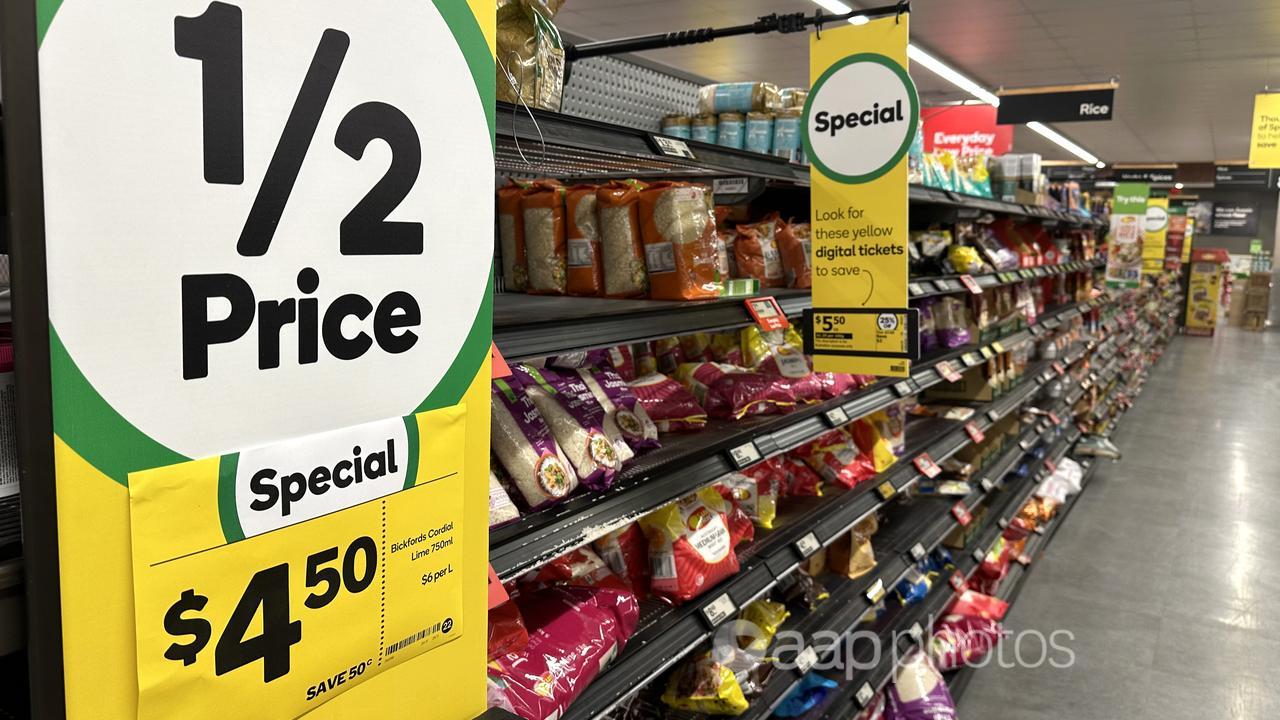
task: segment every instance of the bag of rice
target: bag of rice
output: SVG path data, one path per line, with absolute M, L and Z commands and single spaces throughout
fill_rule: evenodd
M 523 292 L 527 289 L 528 275 L 522 203 L 523 196 L 529 191 L 529 184 L 509 178 L 508 184 L 497 190 L 497 213 L 502 271 L 502 275 L 507 289 L 517 292 Z
M 803 460 L 793 455 L 786 455 L 783 460 L 780 467 L 785 473 L 785 479 L 781 487 L 784 496 L 799 497 L 811 496 L 818 497 L 822 496 L 822 477 L 811 469 Z
M 648 342 L 642 342 L 633 346 L 635 355 L 635 377 L 641 377 L 658 372 L 657 360 L 652 343 Z
M 496 14 L 496 43 L 497 73 L 495 90 L 496 100 L 556 111 L 560 111 L 564 82 L 565 52 L 563 41 L 553 19 L 563 5 L 563 0 L 498 0 Z
M 722 494 L 735 503 L 757 527 L 771 529 L 777 513 L 778 484 L 776 474 L 772 472 L 760 473 L 760 477 L 755 477 L 739 472 L 726 474 L 717 481 L 716 486 L 722 490 Z
M 660 373 L 649 373 L 630 382 L 629 386 L 637 398 L 638 403 L 637 407 L 642 407 L 661 432 L 671 432 L 701 430 L 707 424 L 707 413 L 683 385 Z
M 648 186 L 640 194 L 639 212 L 646 263 L 650 284 L 650 298 L 665 300 L 689 300 L 712 299 L 718 297 L 718 259 L 714 242 L 715 226 L 709 211 L 704 187 L 677 182 L 660 182 Z
M 793 325 L 785 329 L 763 331 L 756 323 L 743 328 L 740 332 L 744 366 L 768 374 L 794 378 L 802 378 L 811 374 L 809 363 L 803 353 L 803 341 Z
M 722 580 L 737 573 L 740 566 L 734 548 L 743 539 L 732 531 L 729 520 L 730 505 L 714 488 L 708 487 L 656 510 L 639 521 L 648 539 L 653 593 L 678 604 L 689 601 Z
M 752 111 L 775 111 L 782 108 L 782 93 L 776 84 L 765 82 L 732 82 L 707 85 L 700 87 L 698 94 L 698 114 L 741 113 Z
M 636 181 L 614 181 L 597 189 L 597 212 L 602 253 L 604 290 L 605 297 L 623 298 L 645 296 L 650 289 L 641 234 L 638 208 L 642 184 Z
M 787 412 L 795 406 L 797 399 L 791 385 L 785 379 L 717 363 L 684 363 L 677 369 L 675 377 L 692 392 L 694 396 L 711 417 L 738 420 L 746 416 Z
M 782 287 L 786 285 L 782 262 L 776 241 L 778 218 L 776 213 L 755 224 L 743 224 L 738 226 L 734 246 L 734 254 L 737 270 L 742 276 L 758 280 L 762 288 Z
M 529 293 L 563 295 L 566 290 L 566 252 L 564 206 L 565 188 L 555 180 L 540 180 L 535 182 L 522 198 L 522 206 Z
M 606 413 L 606 428 L 611 423 L 632 451 L 660 448 L 657 428 L 625 381 L 615 372 L 604 367 L 594 368 L 581 368 L 577 370 L 579 376 Z
M 500 479 L 500 475 L 503 471 L 491 457 L 489 485 L 489 527 L 493 528 L 518 519 L 520 514 L 508 495 L 503 483 Z
M 610 435 L 605 419 L 605 411 L 576 373 L 571 375 L 521 364 L 512 368 L 514 374 L 523 384 L 526 394 L 532 401 L 550 428 L 557 442 L 574 467 L 581 483 L 595 490 L 608 489 L 623 461 L 634 456 L 618 431 Z
M 631 345 L 620 345 L 608 348 L 605 351 L 608 365 L 624 380 L 629 382 L 637 377 L 636 364 Z
M 650 575 L 647 540 L 638 524 L 633 522 L 620 529 L 608 533 L 593 542 L 594 549 L 613 572 L 629 586 L 639 600 L 647 599 L 649 593 Z
M 594 297 L 602 295 L 604 290 L 601 248 L 597 210 L 597 187 L 593 185 L 577 185 L 567 189 L 565 195 L 565 226 L 568 276 L 566 288 L 569 295 Z
M 811 270 L 811 232 L 809 223 L 788 223 L 784 224 L 780 222 L 781 226 L 776 237 L 783 266 L 786 285 L 792 288 L 808 288 L 812 287 Z
M 669 375 L 674 373 L 678 367 L 686 361 L 679 338 L 672 336 L 653 341 L 652 346 L 655 358 L 657 371 Z
M 873 461 L 869 455 L 860 451 L 852 437 L 842 429 L 836 429 L 821 436 L 817 439 L 800 447 L 796 451 L 812 469 L 820 474 L 824 480 L 849 488 L 874 477 L 876 473 Z
M 886 720 L 957 720 L 956 708 L 945 681 L 926 654 L 917 650 L 911 653 L 898 667 L 887 694 Z
M 577 486 L 578 479 L 534 404 L 519 388 L 519 383 L 500 379 L 493 381 L 491 406 L 492 426 L 492 450 L 528 506 L 533 510 L 568 496 Z
M 711 333 L 693 333 L 679 336 L 683 356 L 686 362 L 711 361 L 715 360 L 714 353 L 711 347 Z
M 713 361 L 741 367 L 745 365 L 740 339 L 740 333 L 736 331 L 724 331 L 713 334 L 711 341 Z

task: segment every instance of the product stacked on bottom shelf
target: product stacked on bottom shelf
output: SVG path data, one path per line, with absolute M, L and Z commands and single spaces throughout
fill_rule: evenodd
M 500 537 L 508 523 L 552 536 L 571 523 L 591 524 L 555 557 L 511 565 L 529 569 L 505 580 L 511 599 L 490 612 L 490 703 L 525 718 L 674 717 L 680 713 L 796 717 L 840 696 L 845 686 L 811 669 L 835 651 L 808 641 L 820 630 L 839 638 L 861 628 L 897 627 L 964 558 L 954 558 L 989 513 L 1030 482 L 1047 444 L 1060 442 L 1071 418 L 1064 402 L 1085 358 L 1112 346 L 1100 340 L 1104 310 L 1094 301 L 1051 309 L 1003 327 L 1003 341 L 968 345 L 924 359 L 908 383 L 813 371 L 795 330 L 765 332 L 753 326 L 515 363 L 510 377 L 494 381 L 491 523 Z M 737 469 L 650 502 L 645 490 L 659 478 L 635 477 L 633 469 L 701 437 L 728 438 L 754 427 L 767 428 L 775 440 L 725 448 Z M 934 701 L 929 658 L 906 664 L 886 702 L 906 708 Z M 780 629 L 807 639 L 803 648 L 780 649 Z M 611 516 L 592 516 L 592 497 L 614 503 Z M 741 639 L 723 635 L 736 628 L 752 628 Z M 632 501 L 639 512 L 615 509 L 622 500 Z M 954 633 L 975 624 L 957 619 Z M 555 516 L 562 505 L 575 513 Z

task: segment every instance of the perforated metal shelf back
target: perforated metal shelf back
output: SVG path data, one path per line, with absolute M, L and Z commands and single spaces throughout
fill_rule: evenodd
M 563 93 L 562 112 L 584 118 L 654 132 L 659 130 L 661 117 L 671 114 L 692 114 L 696 107 L 699 84 L 614 57 L 596 57 L 575 61 Z

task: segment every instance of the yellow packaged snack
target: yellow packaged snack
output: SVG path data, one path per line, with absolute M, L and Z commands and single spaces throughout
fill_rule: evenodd
M 729 667 L 717 662 L 708 653 L 685 665 L 672 675 L 662 696 L 663 703 L 675 709 L 714 715 L 739 716 L 748 709 L 748 703 L 734 673 Z
M 751 623 L 759 629 L 760 633 L 744 646 L 742 649 L 761 653 L 765 652 L 780 629 L 783 622 L 789 617 L 789 613 L 784 604 L 762 599 L 751 603 L 743 609 L 741 619 Z

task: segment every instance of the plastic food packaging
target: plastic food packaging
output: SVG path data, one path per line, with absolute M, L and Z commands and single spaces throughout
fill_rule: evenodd
M 801 150 L 801 138 L 800 129 L 803 111 L 801 107 L 789 107 L 777 112 L 774 119 L 772 143 L 772 154 L 786 159 L 792 162 L 798 162 Z
M 663 703 L 675 709 L 712 715 L 738 716 L 745 712 L 749 705 L 734 671 L 727 665 L 716 661 L 712 653 L 705 653 L 692 661 L 684 663 L 670 678 L 662 697 Z
M 936 338 L 938 343 L 941 347 L 950 349 L 962 346 L 972 341 L 965 315 L 966 311 L 965 303 L 959 298 L 952 296 L 945 296 L 939 298 L 933 312 Z
M 661 432 L 671 432 L 701 430 L 707 424 L 707 413 L 689 391 L 681 384 L 664 375 L 657 373 L 651 373 L 640 377 L 628 384 L 636 396 L 639 406 L 643 408 Z
M 944 680 L 925 654 L 917 650 L 911 653 L 897 668 L 887 694 L 885 720 L 957 720 L 955 705 Z
M 876 473 L 884 472 L 896 462 L 897 456 L 893 451 L 890 441 L 883 436 L 876 424 L 872 422 L 867 418 L 861 418 L 848 426 L 858 447 L 862 452 L 871 455 Z
M 739 225 L 734 243 L 734 257 L 738 273 L 745 277 L 756 279 L 762 287 L 784 287 L 786 283 L 781 255 L 778 248 L 776 236 L 780 221 L 776 213 L 757 223 Z
M 740 332 L 740 343 L 742 350 L 744 367 L 761 371 L 767 374 L 796 378 L 808 376 L 812 371 L 803 353 L 803 340 L 793 326 L 781 330 L 763 331 L 756 323 L 743 328 Z
M 678 368 L 675 377 L 688 389 L 711 417 L 738 420 L 751 415 L 770 414 L 785 412 L 795 406 L 797 399 L 786 379 L 717 363 L 685 363 Z
M 597 189 L 597 210 L 602 254 L 604 289 L 605 296 L 619 298 L 645 296 L 648 292 L 648 276 L 645 264 L 638 209 L 642 184 L 635 181 L 614 181 Z
M 489 527 L 494 528 L 515 520 L 519 518 L 519 511 L 511 500 L 498 474 L 502 472 L 501 467 L 495 467 L 496 462 L 491 459 L 489 483 Z
M 931 658 L 938 669 L 945 672 L 978 662 L 997 646 L 1003 637 L 1005 631 L 999 622 L 984 618 L 959 615 L 946 615 L 935 624 L 929 648 Z
M 902 400 L 892 404 L 887 407 L 868 416 L 868 418 L 887 441 L 894 457 L 901 457 L 905 452 L 906 408 L 910 400 Z
M 641 191 L 639 209 L 646 264 L 650 285 L 650 297 L 663 300 L 689 300 L 712 299 L 718 297 L 719 274 L 717 252 L 714 244 L 715 226 L 709 211 L 705 187 L 676 182 L 658 182 Z
M 715 355 L 711 346 L 711 334 L 702 332 L 678 336 L 683 356 L 686 362 L 715 361 Z
M 741 619 L 754 625 L 758 633 L 747 642 L 742 648 L 763 655 L 775 637 L 790 614 L 784 604 L 765 599 L 760 599 L 749 604 L 742 610 Z
M 563 295 L 566 290 L 567 273 L 566 264 L 565 217 L 564 203 L 565 189 L 560 183 L 552 180 L 540 180 L 535 182 L 523 196 L 521 204 L 524 222 L 524 231 L 528 277 L 527 291 L 534 294 L 548 294 Z
M 629 382 L 637 378 L 636 360 L 630 345 L 620 345 L 608 348 L 605 352 L 608 364 L 623 380 Z
M 570 460 L 582 484 L 596 490 L 603 490 L 610 486 L 623 461 L 630 458 L 632 454 L 616 427 L 607 427 L 605 412 L 578 375 L 561 374 L 548 369 L 540 370 L 524 364 L 511 368 L 549 427 L 565 455 Z
M 658 372 L 657 365 L 657 359 L 653 348 L 653 344 L 649 342 L 643 342 L 634 345 L 635 359 L 635 368 L 636 376 L 638 377 Z
M 742 367 L 746 365 L 738 331 L 726 331 L 712 334 L 710 345 L 714 361 L 730 365 Z
M 871 539 L 878 529 L 878 520 L 873 514 L 855 525 L 849 533 L 833 542 L 827 549 L 827 566 L 833 572 L 854 580 L 873 570 L 877 564 Z
M 1003 620 L 1009 606 L 1007 602 L 998 598 L 975 591 L 971 589 L 967 589 L 956 597 L 945 611 L 945 615 L 958 615 L 983 618 L 998 621 Z
M 794 497 L 813 496 L 821 496 L 823 483 L 820 475 L 810 468 L 808 464 L 798 457 L 786 456 L 781 466 L 786 475 L 786 480 L 782 486 L 785 490 L 785 495 Z
M 658 371 L 668 375 L 673 374 L 678 367 L 686 361 L 683 348 L 678 337 L 665 337 L 652 342 L 652 347 Z
M 510 479 L 530 508 L 535 509 L 562 499 L 578 486 L 578 478 L 533 402 L 515 385 L 505 380 L 494 380 L 492 384 L 491 416 L 492 420 L 492 449 Z
M 507 184 L 497 190 L 497 214 L 500 250 L 502 265 L 502 275 L 508 289 L 517 292 L 523 292 L 527 289 L 528 275 L 524 229 L 524 216 L 522 205 L 523 196 L 529 191 L 529 184 L 510 179 Z
M 713 114 L 701 114 L 692 118 L 691 129 L 691 140 L 702 142 L 713 144 L 717 143 L 717 132 L 718 118 Z
M 725 112 L 718 115 L 717 134 L 717 145 L 739 149 L 745 149 L 745 116 L 740 113 Z
M 933 585 L 928 575 L 917 567 L 911 567 L 906 575 L 898 584 L 895 589 L 895 593 L 902 605 L 907 606 L 914 605 L 924 600 Z
M 635 451 L 660 448 L 657 426 L 649 417 L 631 389 L 618 373 L 606 368 L 580 368 L 576 371 L 583 382 L 606 413 L 606 428 L 612 426 L 630 448 Z
M 603 559 L 589 546 L 583 546 L 566 552 L 535 570 L 525 574 L 519 580 L 520 588 L 531 590 L 555 586 L 611 587 L 625 590 L 625 583 L 615 575 Z
M 604 293 L 602 255 L 597 209 L 598 201 L 597 194 L 598 188 L 593 185 L 577 185 L 567 189 L 565 193 L 565 222 L 567 273 L 566 291 L 569 295 L 582 296 L 600 296 Z
M 514 600 L 508 601 L 488 611 L 488 637 L 487 658 L 491 660 L 508 654 L 522 652 L 527 646 L 529 637 L 518 607 Z
M 593 548 L 614 574 L 624 582 L 641 601 L 649 596 L 650 573 L 648 554 L 648 544 L 643 532 L 637 523 L 631 523 L 622 528 L 608 533 L 593 542 Z
M 984 272 L 984 264 L 977 250 L 971 247 L 954 244 L 948 247 L 948 259 L 956 272 L 963 274 L 978 274 Z
M 775 111 L 782 108 L 782 99 L 780 90 L 775 84 L 766 82 L 734 82 L 707 85 L 698 89 L 698 113 L 745 113 L 751 111 Z
M 518 603 L 529 632 L 529 641 L 524 651 L 496 658 L 488 668 L 489 694 L 497 706 L 524 718 L 558 718 L 567 708 L 623 648 L 638 623 L 638 603 L 630 592 L 611 588 L 552 587 L 522 596 Z
M 872 478 L 876 475 L 873 459 L 867 454 L 860 451 L 853 438 L 841 428 L 827 433 L 797 449 L 797 454 L 801 456 L 810 467 L 827 481 L 848 488 L 853 488 L 859 483 Z
M 731 505 L 713 487 L 704 489 L 658 509 L 641 519 L 640 523 L 649 542 L 652 593 L 678 604 L 689 601 L 720 581 L 739 572 L 739 564 L 734 548 L 742 538 L 734 532 L 729 520 Z
M 771 153 L 774 130 L 774 117 L 772 113 L 751 111 L 747 113 L 745 123 L 745 136 L 744 147 L 747 151 L 765 154 Z
M 917 306 L 919 311 L 919 334 L 920 350 L 923 356 L 932 353 L 938 346 L 934 309 L 936 305 L 936 298 L 925 298 L 920 300 Z
M 563 0 L 498 0 L 496 19 L 496 52 L 497 64 L 496 99 L 503 102 L 520 103 L 533 107 L 557 111 L 561 108 L 564 77 L 564 51 L 562 39 L 553 22 L 554 17 L 563 4 Z
M 662 118 L 660 125 L 662 133 L 670 136 L 685 139 L 691 139 L 691 117 L 684 115 L 669 115 Z
M 784 699 L 774 712 L 774 717 L 785 718 L 792 718 L 799 717 L 821 704 L 838 686 L 836 682 L 815 673 L 807 673 Z
M 808 89 L 799 87 L 789 87 L 780 89 L 780 96 L 783 108 L 803 108 L 809 93 Z
M 743 473 L 734 472 L 721 477 L 717 482 L 717 486 L 723 488 L 737 505 L 751 520 L 757 526 L 768 529 L 773 527 L 773 522 L 777 515 L 778 480 L 775 474 L 771 472 L 762 473 L 757 478 Z
M 807 223 L 787 223 L 781 227 L 776 236 L 778 246 L 783 266 L 785 283 L 789 288 L 808 288 L 812 287 L 811 266 L 811 226 Z

